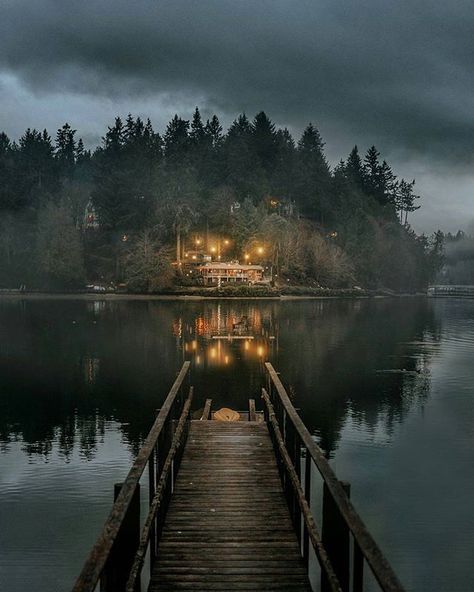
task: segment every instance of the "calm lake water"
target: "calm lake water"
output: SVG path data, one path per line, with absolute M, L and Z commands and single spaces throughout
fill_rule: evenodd
M 472 505 L 474 486 L 474 301 L 421 299 L 340 301 L 113 301 L 0 299 L 0 589 L 10 592 L 69 590 L 110 508 L 114 482 L 121 481 L 184 359 L 191 359 L 197 408 L 207 396 L 213 398 L 213 407 L 246 408 L 249 396 L 257 398 L 262 382 L 262 361 L 269 359 L 278 369 L 309 429 L 330 458 L 339 478 L 351 481 L 353 502 L 409 591 L 464 592 L 473 591 L 474 523 Z M 253 338 L 228 342 L 211 338 L 234 331 Z

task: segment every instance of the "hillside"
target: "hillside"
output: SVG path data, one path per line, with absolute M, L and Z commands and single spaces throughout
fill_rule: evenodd
M 107 130 L 100 146 L 89 152 L 68 123 L 58 130 L 54 142 L 47 131 L 29 130 L 15 143 L 0 133 L 0 206 L 2 213 L 0 228 L 0 286 L 51 289 L 80 288 L 89 283 L 124 285 L 135 291 L 158 291 L 176 285 L 191 285 L 200 283 L 186 265 L 187 252 L 206 260 L 261 264 L 266 283 L 332 288 L 386 288 L 398 291 L 423 290 L 441 265 L 443 235 L 417 236 L 408 223 L 410 213 L 419 208 L 413 182 L 398 178 L 373 145 L 362 157 L 356 145 L 347 158 L 331 169 L 324 154 L 324 143 L 317 129 L 310 123 L 296 142 L 287 129 L 278 129 L 262 111 L 252 120 L 241 114 L 225 133 L 216 115 L 204 122 L 197 108 L 190 122 L 175 115 L 162 135 L 154 130 L 151 123 L 129 115 L 124 123 L 119 117 Z

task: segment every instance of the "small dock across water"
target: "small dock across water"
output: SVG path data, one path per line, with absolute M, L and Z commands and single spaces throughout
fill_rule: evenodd
M 266 386 L 261 390 L 262 412 L 256 411 L 255 399 L 250 399 L 248 411 L 235 415 L 229 409 L 213 413 L 210 398 L 197 418 L 191 419 L 194 391 L 189 382 L 189 362 L 185 362 L 158 416 L 125 481 L 115 486 L 116 498 L 109 517 L 76 582 L 73 592 L 136 592 L 141 591 L 158 592 L 183 590 L 210 591 L 281 591 L 362 592 L 368 576 L 385 592 L 403 592 L 403 587 L 350 502 L 348 484 L 339 482 L 294 408 L 278 375 L 270 363 L 266 364 Z M 144 494 L 147 498 L 148 514 L 140 520 L 140 478 L 148 473 L 148 482 Z M 314 483 L 317 475 L 321 481 L 321 499 L 317 499 Z M 317 522 L 316 507 L 322 507 L 321 528 Z

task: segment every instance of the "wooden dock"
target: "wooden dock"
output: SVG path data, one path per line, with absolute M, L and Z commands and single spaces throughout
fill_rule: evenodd
M 368 570 L 382 592 L 403 592 L 402 586 L 350 501 L 348 484 L 339 481 L 294 408 L 275 369 L 266 362 L 266 385 L 261 390 L 262 411 L 257 411 L 254 399 L 250 399 L 248 411 L 236 413 L 229 409 L 212 412 L 212 400 L 207 399 L 199 413 L 192 409 L 194 392 L 189 382 L 190 362 L 185 362 L 124 482 L 115 486 L 115 501 L 109 516 L 73 588 L 73 592 L 105 592 L 169 592 L 181 590 L 211 591 L 280 591 L 363 592 Z M 141 498 L 144 494 L 149 512 L 140 519 Z M 313 491 L 315 478 L 321 479 L 321 490 Z M 141 488 L 140 479 L 148 473 L 148 484 Z
M 272 444 L 266 423 L 253 422 L 222 422 L 209 420 L 192 422 L 173 494 L 162 531 L 157 560 L 153 572 L 149 591 L 154 592 L 181 590 L 284 590 L 311 591 L 307 573 L 282 489 Z

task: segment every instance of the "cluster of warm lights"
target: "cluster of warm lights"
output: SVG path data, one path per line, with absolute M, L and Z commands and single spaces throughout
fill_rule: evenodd
M 263 246 L 258 246 L 256 248 L 255 246 L 255 251 L 258 255 L 262 256 L 265 252 L 265 250 Z M 251 256 L 249 253 L 245 253 L 244 256 L 246 262 L 249 262 Z
M 213 239 L 215 243 L 208 247 L 210 253 L 214 254 L 218 254 L 220 259 L 220 252 L 222 248 L 227 247 L 231 244 L 231 240 L 227 239 Z M 262 246 L 256 246 L 252 248 L 252 252 L 259 256 L 264 255 L 266 249 Z M 197 247 L 203 246 L 203 239 L 199 238 L 195 238 L 194 243 Z M 250 253 L 245 253 L 244 258 L 246 262 L 249 262 L 251 255 Z M 195 254 L 190 257 L 194 260 L 198 258 Z M 187 252 L 184 256 L 188 257 Z
M 216 344 L 209 345 L 204 349 L 200 349 L 197 339 L 184 344 L 185 351 L 194 355 L 195 362 L 199 365 L 206 359 L 213 365 L 228 365 L 232 363 L 233 359 L 232 353 L 227 345 L 220 342 Z M 264 344 L 254 343 L 249 339 L 243 342 L 243 348 L 247 356 L 254 358 L 256 357 L 261 360 L 265 357 L 267 349 Z

